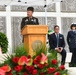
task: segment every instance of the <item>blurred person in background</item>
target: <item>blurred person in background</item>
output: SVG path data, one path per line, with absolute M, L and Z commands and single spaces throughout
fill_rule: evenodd
M 70 67 L 74 67 L 74 66 L 76 63 L 76 24 L 72 24 L 70 27 L 70 29 L 72 30 L 68 31 L 67 37 L 67 41 L 69 48 L 70 52 L 72 52 L 72 59 L 71 60 Z

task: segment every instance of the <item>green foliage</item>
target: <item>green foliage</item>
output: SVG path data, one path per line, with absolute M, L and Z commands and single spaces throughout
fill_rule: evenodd
M 44 53 L 46 55 L 47 54 L 47 50 L 46 46 L 42 45 L 39 47 L 39 46 L 34 50 L 33 51 L 35 52 L 36 56 L 41 55 L 41 53 Z
M 50 63 L 49 66 L 56 67 L 58 66 L 58 64 L 56 65 L 52 65 L 50 61 L 54 60 L 52 59 L 57 59 L 57 51 L 55 50 L 49 50 L 48 57 L 48 63 Z
M 28 56 L 28 49 L 27 49 L 22 46 L 18 46 L 15 50 L 15 51 L 16 52 L 11 55 L 6 54 L 8 55 L 4 56 L 3 60 L 4 59 L 5 60 L 4 63 L 0 64 L 0 66 L 2 66 L 6 64 L 9 64 L 13 69 L 14 64 L 15 65 L 12 61 L 12 58 L 16 56 L 16 57 L 27 56 Z
M 68 71 L 69 70 L 65 70 L 60 72 L 61 74 L 62 75 L 66 73 L 67 73 L 67 75 L 68 75 Z
M 29 49 L 24 47 L 25 46 L 17 46 L 15 50 L 15 56 L 21 57 L 22 56 L 27 56 L 29 51 Z
M 12 54 L 11 56 L 7 54 L 6 57 L 5 55 L 3 59 L 5 60 L 4 63 L 0 64 L 0 67 L 4 65 L 8 64 L 12 67 L 13 67 L 12 60 L 12 56 L 13 58 Z
M 12 75 L 16 75 L 16 71 L 14 71 L 13 70 Z
M 1 32 L 0 33 L 0 45 L 2 49 L 2 53 L 6 53 L 8 50 L 8 40 L 5 34 Z
M 49 55 L 47 55 L 54 59 L 57 59 L 57 51 L 53 49 L 50 50 L 49 48 L 48 51 Z

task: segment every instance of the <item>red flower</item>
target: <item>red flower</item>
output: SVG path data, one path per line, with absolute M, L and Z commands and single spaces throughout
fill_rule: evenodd
M 33 75 L 37 75 L 38 71 L 37 69 L 34 69 L 32 73 Z
M 12 73 L 8 73 L 8 75 L 12 75 Z
M 17 72 L 20 72 L 22 70 L 22 66 L 20 65 L 19 65 L 14 68 Z
M 60 75 L 60 73 L 59 72 L 55 72 L 54 75 Z
M 12 75 L 12 71 L 11 69 L 9 73 L 8 71 L 8 75 Z
M 15 63 L 18 63 L 19 57 L 15 57 L 11 60 Z
M 30 57 L 32 56 L 28 55 L 28 59 L 32 58 Z
M 42 64 L 38 64 L 38 66 L 40 69 L 44 68 L 44 65 Z
M 63 66 L 62 64 L 59 68 L 60 70 L 64 70 L 65 68 L 64 64 Z
M 25 71 L 23 75 L 28 75 Z
M 0 70 L 0 75 L 5 75 L 5 71 L 1 69 Z
M 32 65 L 29 63 L 31 62 L 30 59 L 29 59 L 25 56 L 21 56 L 18 62 L 19 65 L 26 65 L 24 64 L 28 65 Z
M 41 56 L 37 56 L 34 60 L 34 64 L 39 64 L 41 60 Z
M 40 55 L 36 57 L 36 60 L 40 61 L 41 60 L 41 56 Z
M 24 67 L 27 68 L 25 69 L 29 71 L 30 69 L 33 70 L 34 68 L 34 66 L 28 66 Z
M 56 68 L 48 68 L 48 74 L 50 74 L 56 71 Z
M 32 73 L 33 69 L 34 71 L 34 66 L 27 66 L 25 67 L 28 72 L 31 73 Z
M 52 62 L 52 64 L 57 64 L 57 60 L 55 59 L 53 59 Z
M 47 55 L 46 55 L 43 53 L 41 53 L 42 57 L 41 60 L 41 64 L 44 64 L 48 62 L 48 60 Z
M 33 64 L 38 64 L 40 63 L 36 60 L 32 61 L 35 63 Z
M 45 73 L 43 72 L 41 72 L 40 75 L 45 75 Z
M 6 65 L 1 67 L 0 68 L 0 69 L 4 71 L 5 72 L 9 72 L 11 70 L 10 66 Z

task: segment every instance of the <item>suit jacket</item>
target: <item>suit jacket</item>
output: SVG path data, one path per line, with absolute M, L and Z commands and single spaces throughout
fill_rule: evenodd
M 22 19 L 21 26 L 21 30 L 25 25 L 29 25 L 27 24 L 32 25 L 30 24 L 35 25 L 35 24 L 38 25 L 39 24 L 38 19 L 34 17 L 33 16 L 30 20 L 29 17 L 25 17 Z
M 76 48 L 76 33 L 73 31 L 69 31 L 67 37 L 67 42 L 69 46 L 69 48 Z
M 57 46 L 57 39 L 55 33 L 54 33 L 50 35 L 49 38 L 49 44 L 51 49 L 55 49 Z M 64 49 L 65 45 L 64 36 L 63 35 L 59 33 L 59 40 L 58 47 L 63 47 Z

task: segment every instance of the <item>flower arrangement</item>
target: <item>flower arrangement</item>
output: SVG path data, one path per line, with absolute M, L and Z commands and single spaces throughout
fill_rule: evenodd
M 24 48 L 17 48 L 16 52 L 14 52 L 16 53 L 10 56 L 7 55 L 6 59 L 5 59 L 4 63 L 0 64 L 1 68 L 0 66 L 0 75 L 67 75 L 67 70 L 66 70 L 64 65 L 58 66 L 58 62 L 56 58 L 56 52 L 53 52 L 53 51 L 49 54 L 47 56 L 46 51 L 47 50 L 42 49 L 35 52 L 37 53 L 33 56 L 30 56 L 27 51 L 28 50 L 24 50 Z

